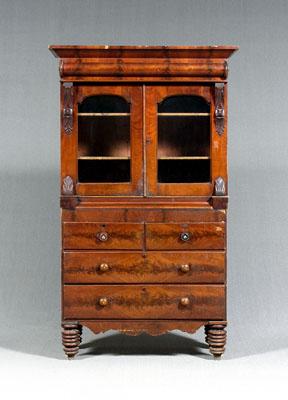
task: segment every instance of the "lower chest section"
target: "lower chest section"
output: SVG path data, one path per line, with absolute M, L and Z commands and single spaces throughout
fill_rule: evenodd
M 91 210 L 81 214 L 64 212 L 62 224 L 62 273 L 63 293 L 62 312 L 64 320 L 137 320 L 141 319 L 152 320 L 222 320 L 226 318 L 226 224 L 225 215 L 217 211 L 205 214 L 203 210 L 181 213 L 165 211 L 166 217 L 156 221 L 153 212 L 139 214 L 117 211 L 114 220 L 105 212 Z

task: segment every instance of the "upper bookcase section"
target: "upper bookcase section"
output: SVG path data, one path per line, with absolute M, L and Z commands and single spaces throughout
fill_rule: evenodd
M 227 79 L 228 69 L 227 60 L 234 52 L 238 50 L 238 46 L 116 46 L 96 46 L 52 45 L 48 47 L 55 56 L 60 58 L 59 70 L 62 81 L 85 81 L 89 82 L 98 81 L 106 82 L 113 81 L 126 81 L 130 82 L 137 81 L 160 81 L 222 82 Z

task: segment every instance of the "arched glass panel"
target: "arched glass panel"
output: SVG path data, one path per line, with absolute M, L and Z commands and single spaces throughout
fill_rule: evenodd
M 130 112 L 130 104 L 123 98 L 119 96 L 109 95 L 99 95 L 86 98 L 78 107 L 78 176 L 79 182 L 129 182 L 130 180 Z
M 175 96 L 171 96 L 165 99 L 159 104 L 158 109 L 158 113 L 176 113 L 178 112 L 183 113 L 196 112 L 205 113 L 210 113 L 210 107 L 208 103 L 207 103 L 205 99 L 199 96 L 185 95 L 179 95 Z
M 129 113 L 130 106 L 125 99 L 119 96 L 113 95 L 98 95 L 96 96 L 92 96 L 88 97 L 80 104 L 78 109 L 79 113 L 99 112 L 102 113 Z
M 158 181 L 161 183 L 177 183 L 210 182 L 210 105 L 202 98 L 198 96 L 186 95 L 168 97 L 158 105 Z

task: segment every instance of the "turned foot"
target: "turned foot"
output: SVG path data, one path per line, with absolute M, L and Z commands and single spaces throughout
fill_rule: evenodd
M 63 323 L 62 326 L 62 340 L 63 348 L 65 353 L 69 359 L 74 357 L 78 352 L 79 350 L 79 346 L 81 342 L 82 327 L 80 324 L 74 323 Z
M 205 341 L 208 345 L 208 336 L 207 338 L 209 326 L 207 325 L 205 325 L 204 328 L 205 337 Z
M 215 358 L 219 357 L 223 354 L 225 350 L 226 340 L 226 324 L 222 323 L 218 323 L 220 324 L 209 324 L 205 326 L 206 341 L 209 347 L 210 352 Z

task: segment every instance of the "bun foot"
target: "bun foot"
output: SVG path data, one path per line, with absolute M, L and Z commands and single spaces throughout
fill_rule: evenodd
M 215 358 L 220 358 L 224 352 L 225 351 L 226 339 L 227 336 L 225 328 L 226 328 L 226 324 L 222 323 L 218 323 L 220 324 L 209 324 L 205 326 L 206 341 L 209 347 L 210 352 L 214 357 Z
M 75 357 L 79 350 L 79 346 L 81 342 L 82 327 L 80 324 L 76 323 L 63 323 L 62 326 L 62 342 L 64 351 L 68 359 L 71 359 Z

